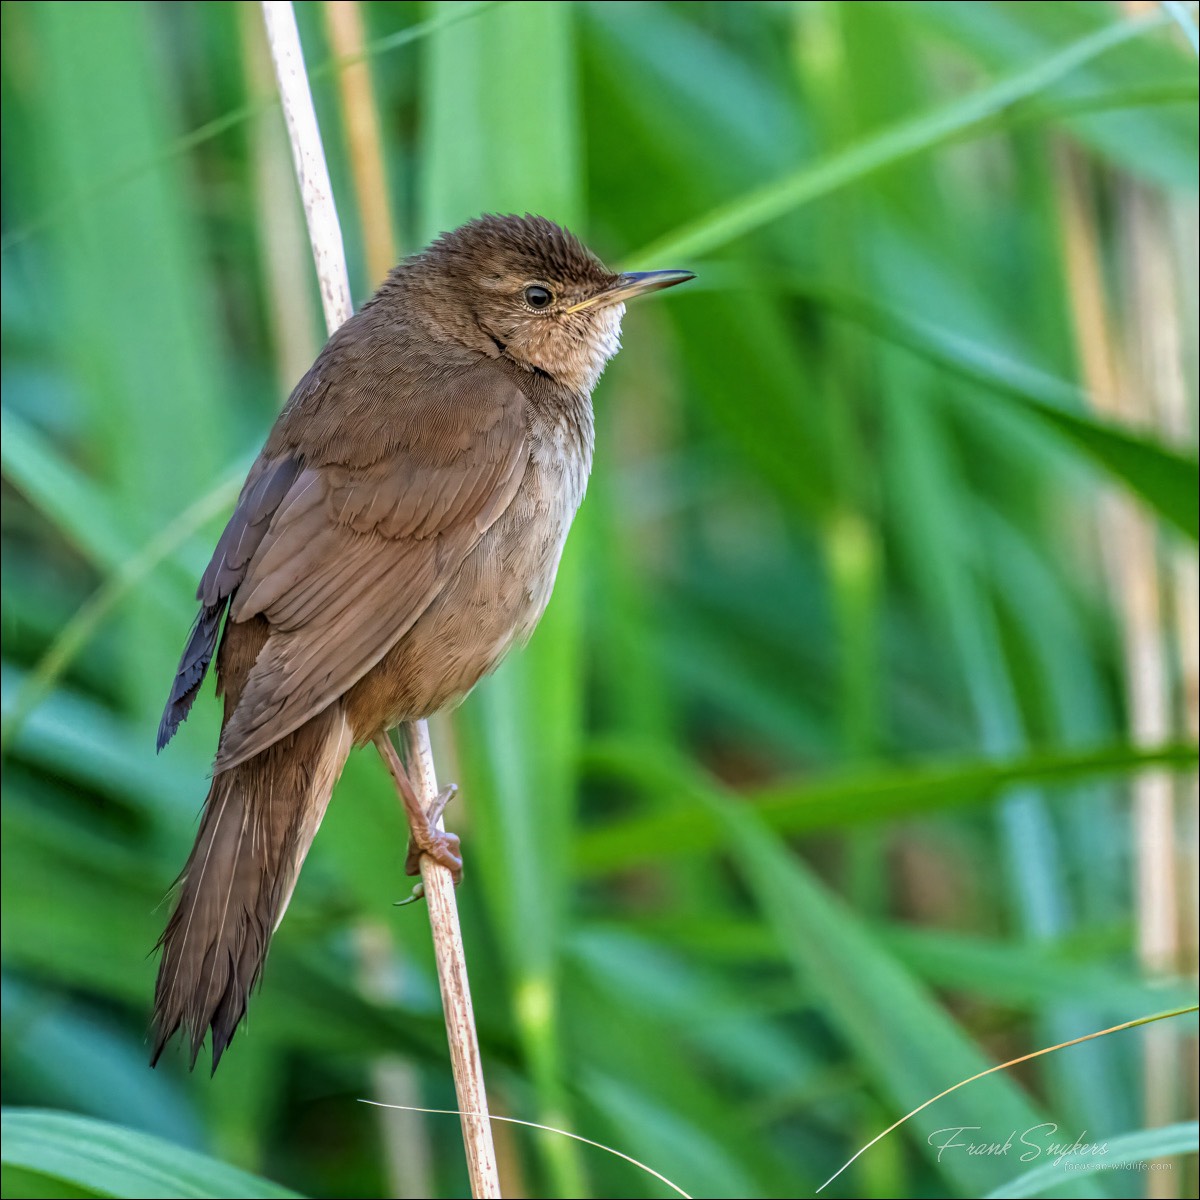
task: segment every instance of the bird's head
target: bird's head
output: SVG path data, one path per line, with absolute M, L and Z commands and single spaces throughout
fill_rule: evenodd
M 415 262 L 418 270 L 457 334 L 471 338 L 481 349 L 505 355 L 529 369 L 544 373 L 575 392 L 590 393 L 608 360 L 619 350 L 621 321 L 627 299 L 692 279 L 691 272 L 673 270 L 620 274 L 611 272 L 571 233 L 544 217 L 486 215 L 440 237 Z

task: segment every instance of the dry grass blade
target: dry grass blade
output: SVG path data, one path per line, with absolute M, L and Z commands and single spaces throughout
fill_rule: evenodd
M 666 1176 L 638 1159 L 615 1148 L 567 1130 L 544 1124 L 493 1114 L 468 1113 L 461 1110 L 385 1105 L 369 1100 L 360 1101 L 377 1107 L 396 1108 L 404 1111 L 434 1115 L 458 1115 L 462 1118 L 471 1117 L 485 1117 L 490 1121 L 498 1121 L 556 1134 L 604 1151 L 640 1169 L 664 1184 L 685 1200 L 692 1200 L 691 1196 Z
M 819 1194 L 868 1150 L 910 1119 L 946 1096 L 982 1078 L 1045 1055 L 1125 1030 L 1193 1012 L 1200 1010 L 1200 1005 L 1194 1004 L 1126 1022 L 1073 1039 L 1034 1051 L 994 1066 L 960 1081 L 929 1099 L 903 1116 L 862 1147 L 816 1190 Z

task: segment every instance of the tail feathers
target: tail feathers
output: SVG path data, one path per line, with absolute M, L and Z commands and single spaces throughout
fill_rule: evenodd
M 227 602 L 223 600 L 216 604 L 201 608 L 181 658 L 159 728 L 157 739 L 157 748 L 160 752 L 169 742 L 188 714 L 216 650 L 221 618 Z
M 158 945 L 162 953 L 155 993 L 153 1066 L 172 1036 L 182 1029 L 193 1068 L 209 1029 L 212 1034 L 212 1068 L 214 1072 L 245 1012 L 249 994 L 259 980 L 272 934 L 284 915 L 301 868 L 352 743 L 340 703 L 256 757 L 214 777 L 195 845 L 180 878 L 177 904 Z

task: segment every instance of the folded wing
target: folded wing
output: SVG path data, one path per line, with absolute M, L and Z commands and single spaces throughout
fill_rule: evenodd
M 404 405 L 403 420 L 378 419 L 378 445 L 363 452 L 362 438 L 354 439 L 357 462 L 305 460 L 295 451 L 281 454 L 274 435 L 264 455 L 275 449 L 275 467 L 257 465 L 201 584 L 202 615 L 229 599 L 229 622 L 265 618 L 271 632 L 245 683 L 237 705 L 224 730 L 214 769 L 221 772 L 255 755 L 306 722 L 360 680 L 411 627 L 516 494 L 528 462 L 524 394 L 486 360 L 443 384 L 431 383 L 417 395 L 395 400 Z M 273 503 L 269 521 L 260 518 L 264 499 Z M 187 681 L 193 693 L 198 684 L 194 668 Z M 297 461 L 290 479 L 284 462 Z

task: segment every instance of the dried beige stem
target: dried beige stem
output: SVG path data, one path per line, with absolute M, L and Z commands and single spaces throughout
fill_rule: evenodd
M 1119 241 L 1125 269 L 1126 312 L 1120 324 L 1113 319 L 1106 297 L 1095 218 L 1088 203 L 1086 183 L 1078 156 L 1063 152 L 1059 161 L 1066 267 L 1081 364 L 1091 396 L 1100 412 L 1132 428 L 1154 428 L 1165 421 L 1154 400 L 1184 387 L 1179 371 L 1179 343 L 1169 253 L 1162 240 L 1162 221 L 1147 196 L 1130 183 L 1120 191 Z M 1127 701 L 1132 738 L 1141 745 L 1162 743 L 1175 732 L 1162 570 L 1156 528 L 1151 518 L 1125 495 L 1107 494 L 1101 510 L 1102 539 L 1111 585 L 1122 611 Z M 1163 770 L 1140 774 L 1133 784 L 1138 948 L 1144 970 L 1152 977 L 1175 975 L 1181 969 L 1180 868 L 1187 865 L 1179 853 L 1172 776 Z M 1174 1118 L 1177 1101 L 1167 1081 L 1177 1075 L 1180 1056 L 1178 1033 L 1166 1027 L 1147 1031 L 1144 1043 L 1144 1119 L 1149 1126 L 1164 1125 Z M 1179 1194 L 1174 1172 L 1152 1171 L 1146 1174 L 1147 1195 L 1162 1200 Z
M 281 402 L 308 369 L 320 347 L 314 315 L 309 270 L 302 251 L 307 239 L 302 206 L 293 196 L 294 180 L 289 136 L 282 113 L 273 110 L 246 124 L 253 173 L 256 235 L 261 255 L 262 278 Z M 273 64 L 260 13 L 251 5 L 238 5 L 237 10 L 248 94 L 255 97 L 268 96 L 276 87 Z
M 331 47 L 337 60 L 350 60 L 337 74 L 344 132 L 357 205 L 368 275 L 372 284 L 381 281 L 395 263 L 396 251 L 391 226 L 379 122 L 371 88 L 370 70 L 366 58 L 362 9 L 356 0 L 326 0 L 324 8 Z M 389 1196 L 397 1200 L 431 1195 L 432 1158 L 426 1118 L 411 1110 L 422 1106 L 420 1073 L 410 1060 L 386 1053 L 371 1061 L 372 1091 L 381 1103 L 377 1108 Z M 376 1004 L 394 1001 L 405 966 L 383 921 L 362 921 L 355 930 L 360 970 L 360 987 Z
M 1180 315 L 1179 295 L 1186 279 L 1178 273 L 1178 248 L 1172 235 L 1166 199 L 1132 180 L 1121 189 L 1120 204 L 1126 307 L 1122 324 L 1142 418 L 1165 442 L 1187 445 L 1191 425 L 1187 386 L 1183 369 L 1186 336 Z M 1143 960 L 1150 969 L 1177 975 L 1193 957 L 1187 930 L 1185 891 L 1194 893 L 1195 855 L 1180 852 L 1189 842 L 1181 837 L 1180 816 L 1187 820 L 1194 808 L 1195 778 L 1165 778 L 1159 791 L 1138 798 L 1144 881 L 1141 891 L 1147 903 L 1140 924 Z M 1195 559 L 1190 549 L 1167 539 L 1159 549 L 1162 613 L 1157 627 L 1145 635 L 1155 637 L 1160 649 L 1159 673 L 1153 697 L 1139 697 L 1138 711 L 1147 723 L 1146 736 L 1166 736 L 1179 731 L 1179 713 L 1186 727 L 1194 718 L 1185 694 L 1196 675 L 1195 602 L 1187 581 L 1195 578 Z M 1162 1084 L 1188 1055 L 1176 1037 L 1162 1034 L 1147 1044 L 1147 1115 L 1150 1125 L 1165 1124 L 1180 1114 L 1180 1097 Z M 1148 1172 L 1147 1195 L 1162 1200 L 1185 1194 L 1180 1172 Z M 1175 613 L 1178 622 L 1174 669 L 1162 649 L 1169 645 L 1167 612 L 1173 600 L 1186 606 Z M 1175 672 L 1184 681 L 1185 703 L 1175 706 L 1171 677 Z
M 364 256 L 372 287 L 382 281 L 396 261 L 378 115 L 373 98 L 369 63 L 364 57 L 365 41 L 361 6 L 354 0 L 326 0 L 325 11 L 332 49 L 337 58 L 354 60 L 339 70 L 337 77 L 348 149 L 348 158 L 361 217 Z
M 478 1043 L 455 896 L 455 886 L 450 871 L 425 854 L 420 861 L 425 897 L 429 910 L 445 1018 L 451 1035 L 449 1041 L 460 1116 L 473 1197 L 501 1197 Z M 428 800 L 438 793 L 433 755 L 425 722 L 406 724 L 405 755 L 409 776 L 419 796 Z M 440 818 L 436 827 L 443 828 Z
M 292 150 L 293 160 L 308 224 L 327 328 L 331 334 L 352 315 L 353 309 L 343 242 L 307 75 L 291 0 L 263 0 L 262 8 Z
M 332 334 L 353 312 L 342 238 L 291 0 L 263 0 L 262 8 L 306 214 L 327 326 Z M 462 1126 L 473 1197 L 501 1196 L 487 1111 L 485 1088 L 451 872 L 426 857 L 422 857 L 422 877 L 428 904 L 459 1108 L 464 1112 Z M 409 725 L 408 759 L 411 781 L 427 807 L 438 793 L 432 753 L 425 722 Z

